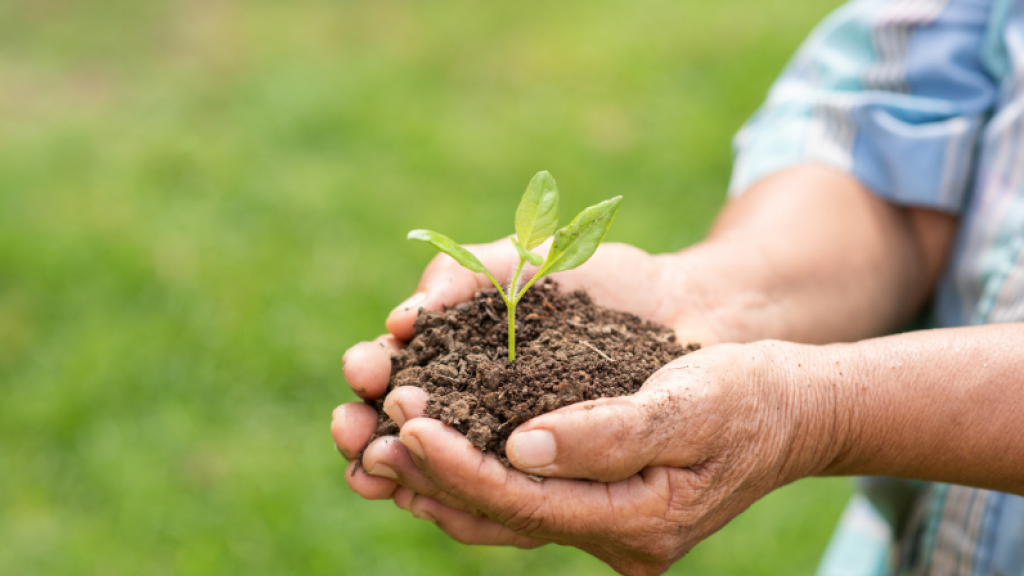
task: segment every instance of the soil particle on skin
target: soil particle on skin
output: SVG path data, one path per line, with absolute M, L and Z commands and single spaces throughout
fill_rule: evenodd
M 513 429 L 535 417 L 573 403 L 635 393 L 656 370 L 674 359 L 700 348 L 698 344 L 680 345 L 671 329 L 638 319 L 635 315 L 595 306 L 583 290 L 567 294 L 557 291 L 555 284 L 548 281 L 527 292 L 517 307 L 517 355 L 514 364 L 507 361 L 507 320 L 504 302 L 495 289 L 479 292 L 474 299 L 442 312 L 420 311 L 415 323 L 415 336 L 401 353 L 393 356 L 389 392 L 400 386 L 418 386 L 430 394 L 424 416 L 436 418 L 462 432 L 477 448 L 494 454 L 508 467 L 504 446 Z M 398 434 L 398 427 L 383 411 L 384 396 L 371 403 L 380 414 L 375 437 Z

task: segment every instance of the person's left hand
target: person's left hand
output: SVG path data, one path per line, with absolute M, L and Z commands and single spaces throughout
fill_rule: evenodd
M 374 443 L 364 456 L 363 465 L 370 470 L 386 467 L 400 485 L 393 497 L 397 505 L 435 523 L 460 543 L 533 547 L 549 542 L 575 546 L 601 559 L 622 574 L 661 574 L 693 547 L 767 493 L 798 478 L 820 471 L 827 464 L 829 419 L 834 417 L 826 396 L 797 382 L 798 360 L 813 352 L 807 347 L 777 342 L 720 346 L 687 355 L 660 370 L 633 396 L 580 403 L 537 418 L 517 429 L 508 443 L 507 456 L 518 470 L 506 469 L 498 460 L 475 449 L 462 434 L 436 420 L 420 418 L 428 394 L 412 386 L 395 390 L 388 402 L 401 407 L 401 443 Z M 549 478 L 539 483 L 522 472 Z

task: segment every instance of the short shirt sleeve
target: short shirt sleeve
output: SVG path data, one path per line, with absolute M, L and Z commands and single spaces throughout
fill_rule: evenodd
M 738 196 L 763 177 L 802 163 L 819 163 L 852 175 L 875 193 L 895 204 L 930 208 L 959 213 L 970 185 L 979 136 L 998 98 L 998 84 L 983 55 L 995 0 L 854 0 L 831 15 L 810 36 L 772 88 L 766 102 L 735 138 L 736 159 L 729 195 Z

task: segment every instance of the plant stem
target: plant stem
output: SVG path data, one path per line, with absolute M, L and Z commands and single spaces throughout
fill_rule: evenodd
M 509 345 L 509 352 L 508 357 L 510 363 L 514 363 L 515 359 L 515 305 L 508 307 L 508 323 Z
M 546 275 L 546 270 L 542 267 L 523 288 L 515 297 L 515 302 L 517 302 L 522 298 L 525 293 L 536 281 L 540 279 Z
M 525 260 L 521 258 L 514 276 L 511 280 L 508 289 L 508 296 L 506 300 L 508 320 L 508 335 L 509 363 L 515 362 L 515 309 L 519 299 L 515 297 L 521 275 L 525 264 Z
M 516 296 L 516 291 L 518 288 L 519 281 L 526 261 L 521 258 L 516 271 L 509 285 L 508 290 L 507 301 L 516 304 L 520 300 Z

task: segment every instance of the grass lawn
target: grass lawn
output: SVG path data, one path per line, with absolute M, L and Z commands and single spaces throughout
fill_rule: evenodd
M 195 575 L 248 574 L 579 575 L 609 572 L 582 552 L 550 546 L 535 552 L 463 547 L 387 503 L 363 502 L 348 491 L 327 427 L 333 406 L 353 399 L 339 373 L 344 349 L 379 333 L 388 308 L 408 296 L 432 251 L 403 239 L 413 227 L 441 230 L 464 242 L 486 241 L 511 232 L 511 215 L 530 175 L 543 168 L 557 176 L 565 198 L 564 215 L 620 193 L 627 196 L 609 238 L 657 252 L 676 250 L 700 239 L 724 197 L 730 166 L 729 138 L 760 102 L 774 76 L 816 21 L 839 3 L 835 0 L 698 0 L 518 2 L 332 1 L 98 0 L 87 2 L 17 0 L 0 4 L 0 543 L 0 574 Z M 847 480 L 808 480 L 778 491 L 691 553 L 672 573 L 695 575 L 810 575 L 849 492 Z

